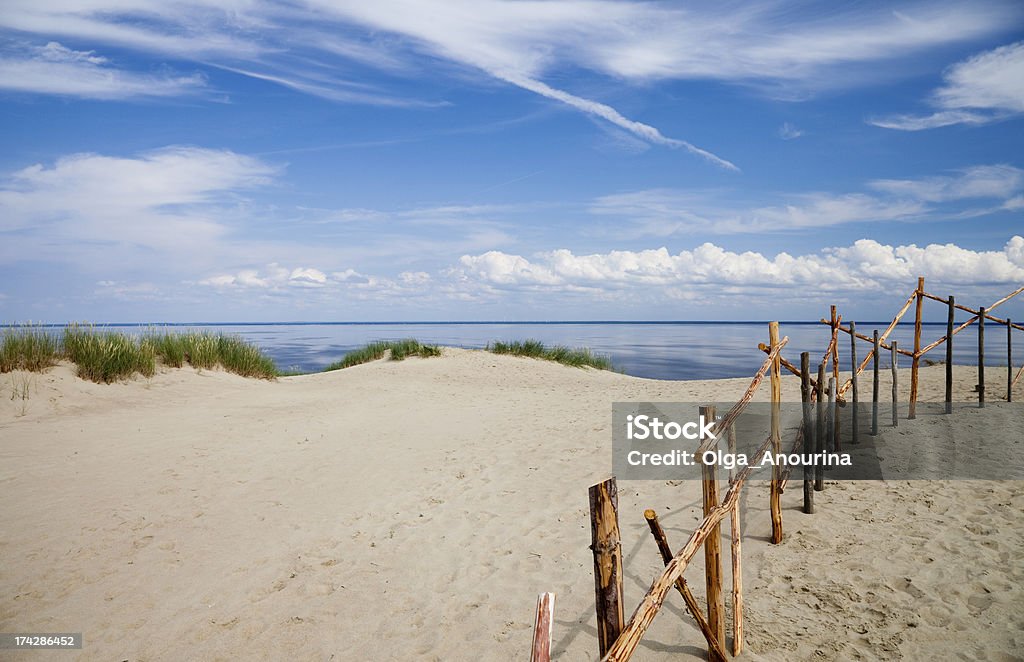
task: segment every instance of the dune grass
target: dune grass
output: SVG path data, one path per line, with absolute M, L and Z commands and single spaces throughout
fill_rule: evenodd
M 495 342 L 488 345 L 487 350 L 497 354 L 504 354 L 534 358 L 552 361 L 574 367 L 587 367 L 604 370 L 612 370 L 612 364 L 609 358 L 592 353 L 589 349 L 583 348 L 575 349 L 563 346 L 545 346 L 541 341 L 532 340 L 505 342 Z
M 17 370 L 41 371 L 57 363 L 61 359 L 58 339 L 43 328 L 31 325 L 5 328 L 0 335 L 0 374 Z
M 79 377 L 101 383 L 109 383 L 139 374 L 148 377 L 154 375 L 158 365 L 180 368 L 186 363 L 198 369 L 220 368 L 243 376 L 271 379 L 277 377 L 279 373 L 272 360 L 257 347 L 239 337 L 207 332 L 176 333 L 152 330 L 137 335 L 97 328 L 86 324 L 71 324 L 58 333 L 31 326 L 13 327 L 4 330 L 0 342 L 0 372 L 19 370 L 41 371 L 63 359 L 75 363 Z
M 425 345 L 414 339 L 406 339 L 395 341 L 378 341 L 372 342 L 361 348 L 349 352 L 339 361 L 331 364 L 324 368 L 324 372 L 341 369 L 381 359 L 389 353 L 390 360 L 399 361 L 411 356 L 426 357 L 435 357 L 441 355 L 441 349 L 435 345 Z

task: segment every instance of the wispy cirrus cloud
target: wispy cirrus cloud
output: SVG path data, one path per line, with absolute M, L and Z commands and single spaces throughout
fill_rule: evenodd
M 175 58 L 224 68 L 298 91 L 346 103 L 429 106 L 443 101 L 411 99 L 409 94 L 379 89 L 356 89 L 366 69 L 386 72 L 392 82 L 428 80 L 471 72 L 512 85 L 613 124 L 650 143 L 683 149 L 729 170 L 736 166 L 710 149 L 627 115 L 593 92 L 586 94 L 552 81 L 585 78 L 586 89 L 667 81 L 715 80 L 763 88 L 783 96 L 798 96 L 887 74 L 874 64 L 998 32 L 1022 16 L 1018 4 L 997 0 L 928 3 L 906 2 L 881 7 L 856 4 L 825 13 L 784 3 L 679 6 L 606 0 L 556 0 L 544 3 L 503 0 L 456 0 L 439 4 L 400 0 L 287 3 L 253 0 L 223 3 L 207 0 L 155 3 L 144 0 L 92 0 L 86 3 L 45 3 L 9 0 L 0 16 L 0 28 L 27 34 L 132 49 L 156 57 Z
M 58 95 L 107 100 L 119 100 L 143 97 L 177 97 L 202 93 L 207 89 L 207 79 L 202 74 L 180 75 L 167 74 L 157 75 L 138 72 L 116 67 L 112 62 L 93 51 L 79 51 L 71 49 L 52 40 L 43 46 L 14 48 L 9 45 L 0 54 L 0 90 Z
M 869 181 L 862 192 L 802 192 L 772 195 L 779 203 L 769 205 L 760 200 L 737 205 L 732 190 L 694 191 L 670 189 L 643 190 L 602 196 L 592 202 L 588 210 L 594 214 L 632 223 L 637 235 L 669 236 L 697 231 L 720 234 L 786 231 L 851 224 L 901 221 L 948 220 L 978 216 L 1020 208 L 1024 194 L 1024 170 L 1004 164 L 967 167 L 952 174 L 909 179 L 885 179 Z
M 9 262 L 26 259 L 26 247 L 34 245 L 33 260 L 66 259 L 72 255 L 78 260 L 95 260 L 98 254 L 133 262 L 207 253 L 230 231 L 225 219 L 234 215 L 235 193 L 267 184 L 280 171 L 274 165 L 229 151 L 180 146 L 174 146 L 127 157 L 86 153 L 64 156 L 51 165 L 37 164 L 18 170 L 0 180 L 0 232 L 18 232 L 20 248 L 13 242 L 5 242 L 0 251 L 0 261 Z
M 872 119 L 870 123 L 883 128 L 911 131 L 917 131 L 959 124 L 982 125 L 1024 113 L 1024 42 L 1017 42 L 975 55 L 949 68 L 944 75 L 945 85 L 935 90 L 927 102 L 938 110 L 928 115 L 901 114 Z

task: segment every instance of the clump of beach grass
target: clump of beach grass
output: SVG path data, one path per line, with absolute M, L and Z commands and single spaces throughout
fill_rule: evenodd
M 0 336 L 0 374 L 16 370 L 41 371 L 56 364 L 61 357 L 58 339 L 43 328 L 32 325 L 5 328 Z
M 163 331 L 152 331 L 143 337 L 141 343 L 152 347 L 155 354 L 162 364 L 174 367 L 181 367 L 186 363 L 199 370 L 219 368 L 242 376 L 272 379 L 280 374 L 272 359 L 264 354 L 258 347 L 238 336 L 207 332 L 174 333 Z
M 219 368 L 247 377 L 272 379 L 280 375 L 274 362 L 256 346 L 237 336 L 208 332 L 178 333 L 154 330 L 139 335 L 98 328 L 88 324 L 69 324 L 62 333 L 28 325 L 5 328 L 0 335 L 0 373 L 16 370 L 42 371 L 63 359 L 75 363 L 79 377 L 100 383 L 110 383 L 140 374 L 146 377 L 153 376 L 158 365 L 179 368 L 187 363 L 197 369 Z
M 425 357 L 435 357 L 441 355 L 441 348 L 435 345 L 426 345 L 414 339 L 404 339 L 395 341 L 376 341 L 369 343 L 363 347 L 349 352 L 340 360 L 324 368 L 324 372 L 341 369 L 381 359 L 388 355 L 391 360 L 399 361 L 411 356 Z
M 612 370 L 612 364 L 609 358 L 604 356 L 595 354 L 586 348 L 571 348 L 559 345 L 549 347 L 537 340 L 531 340 L 504 342 L 499 341 L 491 343 L 487 346 L 487 350 L 497 354 L 505 354 L 553 361 L 564 365 L 581 368 L 588 367 L 603 370 Z
M 108 330 L 98 330 L 92 326 L 73 324 L 65 328 L 63 336 L 63 345 L 65 357 L 76 365 L 78 376 L 88 380 L 100 383 L 109 383 L 131 377 L 138 373 L 150 378 L 156 371 L 156 354 L 153 346 L 133 336 Z

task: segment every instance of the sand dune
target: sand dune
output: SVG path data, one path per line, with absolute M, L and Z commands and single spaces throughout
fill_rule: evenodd
M 701 401 L 736 399 L 748 381 L 664 382 L 450 348 L 442 358 L 370 363 L 338 372 L 262 382 L 211 371 L 176 370 L 124 384 L 101 386 L 78 380 L 67 365 L 40 375 L 0 375 L 0 552 L 0 631 L 83 632 L 85 647 L 61 659 L 104 660 L 494 660 L 527 659 L 534 601 L 539 591 L 557 592 L 554 656 L 565 661 L 597 659 L 587 488 L 610 473 L 611 402 L 636 400 Z M 837 483 L 818 495 L 818 515 L 801 514 L 799 488 L 784 494 L 787 538 L 781 546 L 769 546 L 765 485 L 750 483 L 744 497 L 748 639 L 744 660 L 941 659 L 1012 660 L 1024 646 L 1023 485 L 1010 481 Z M 672 541 L 681 544 L 700 517 L 699 484 L 625 480 L 620 486 L 627 611 L 639 600 L 662 565 L 640 512 L 655 507 Z M 702 638 L 673 594 L 634 659 L 703 659 Z M 942 367 L 924 369 L 923 391 L 933 400 L 941 391 Z M 958 390 L 966 398 L 974 371 L 958 368 Z M 702 568 L 698 558 L 686 575 L 699 587 Z M 795 398 L 797 381 L 786 379 L 786 393 Z

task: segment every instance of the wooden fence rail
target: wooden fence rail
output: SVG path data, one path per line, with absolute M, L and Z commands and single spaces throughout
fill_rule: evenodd
M 1024 291 L 1024 286 L 978 311 L 956 303 L 954 296 L 943 298 L 924 292 L 924 279 L 919 277 L 917 286 L 886 328 L 869 336 L 857 332 L 855 323 L 843 324 L 843 316 L 832 305 L 829 319 L 819 320 L 831 328 L 830 340 L 813 376 L 808 352 L 802 352 L 799 369 L 781 355 L 789 337 L 779 338 L 778 322 L 769 323 L 769 343 L 758 346 L 767 355 L 742 396 L 724 416 L 716 420 L 714 407 L 701 407 L 699 414 L 713 421 L 710 434 L 698 441 L 697 455 L 715 449 L 722 434 L 728 435 L 730 453 L 736 449 L 735 424 L 766 376 L 771 379 L 771 430 L 753 457 L 781 453 L 781 369 L 800 376 L 803 413 L 791 451 L 805 453 L 838 452 L 841 447 L 838 407 L 850 387 L 854 406 L 852 437 L 855 444 L 859 436 L 858 408 L 860 401 L 857 376 L 872 363 L 872 435 L 878 434 L 879 379 L 882 349 L 889 352 L 892 388 L 892 426 L 898 426 L 898 356 L 911 358 L 910 394 L 907 417 L 915 418 L 918 395 L 920 358 L 939 345 L 946 343 L 946 407 L 952 411 L 952 337 L 972 324 L 978 323 L 979 405 L 984 407 L 984 329 L 986 320 L 1007 327 L 1007 401 L 1012 401 L 1012 389 L 1024 376 L 1024 364 L 1014 376 L 1012 332 L 1024 326 L 991 315 L 991 311 Z M 730 469 L 728 487 L 721 500 L 714 465 L 702 465 L 703 518 L 682 547 L 674 553 L 653 509 L 643 512 L 665 565 L 628 620 L 624 622 L 622 586 L 623 571 L 615 477 L 590 487 L 590 499 L 599 649 L 602 662 L 624 662 L 631 657 L 673 587 L 679 592 L 705 639 L 712 662 L 726 662 L 726 617 L 722 576 L 721 521 L 730 516 L 732 655 L 739 655 L 743 648 L 743 602 L 739 498 L 744 484 L 759 465 L 745 466 L 735 474 Z M 538 597 L 531 662 L 546 662 L 550 659 L 554 594 L 544 593 Z M 769 500 L 773 543 L 783 541 L 781 500 L 792 469 L 774 462 Z M 946 335 L 922 347 L 923 301 L 934 300 L 948 306 Z M 702 546 L 705 552 L 706 617 L 682 574 Z M 802 477 L 805 514 L 815 513 L 813 493 L 824 489 L 823 467 L 819 464 L 812 470 L 805 468 Z M 901 349 L 897 341 L 886 341 L 913 304 L 915 308 L 913 351 Z M 850 377 L 841 383 L 838 349 L 838 332 L 850 335 Z M 857 340 L 872 344 L 862 361 L 858 361 Z M 956 310 L 967 312 L 973 317 L 954 327 Z

